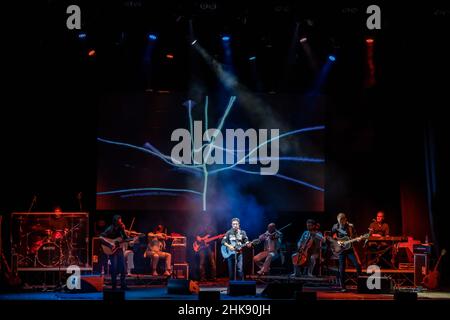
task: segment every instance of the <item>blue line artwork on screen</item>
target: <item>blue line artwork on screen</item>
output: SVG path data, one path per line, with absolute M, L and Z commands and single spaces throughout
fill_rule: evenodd
M 208 115 L 209 99 L 206 95 L 203 108 L 204 120 L 202 126 L 204 125 L 207 142 L 199 144 L 193 140 L 196 122 L 193 118 L 192 110 L 196 105 L 195 101 L 189 100 L 182 104 L 187 110 L 191 143 L 191 150 L 189 158 L 190 162 L 175 161 L 171 155 L 165 154 L 148 141 L 142 146 L 123 141 L 113 140 L 106 137 L 96 137 L 99 143 L 119 148 L 132 149 L 157 159 L 168 165 L 172 171 L 187 173 L 201 182 L 202 187 L 197 190 L 186 188 L 172 188 L 157 186 L 140 187 L 115 189 L 106 191 L 102 190 L 97 192 L 97 196 L 119 196 L 123 198 L 154 196 L 187 196 L 201 197 L 201 210 L 208 211 L 208 180 L 211 176 L 218 175 L 227 171 L 242 175 L 261 175 L 259 179 L 271 179 L 255 170 L 248 170 L 237 166 L 247 163 L 252 163 L 274 161 L 281 163 L 307 163 L 320 165 L 326 163 L 323 158 L 300 156 L 260 156 L 259 149 L 285 138 L 307 133 L 321 131 L 325 129 L 324 125 L 311 126 L 283 132 L 264 141 L 259 141 L 254 148 L 246 147 L 239 149 L 239 145 L 232 144 L 233 148 L 224 147 L 216 141 L 217 135 L 223 128 L 236 100 L 236 96 L 231 96 L 219 121 L 215 131 L 209 130 Z M 208 163 L 212 151 L 220 150 L 234 158 L 238 154 L 245 155 L 233 163 L 228 162 L 221 167 Z M 276 172 L 272 177 L 323 193 L 324 189 L 322 186 Z M 196 156 L 200 152 L 202 158 L 200 162 Z M 209 132 L 215 132 L 211 137 Z

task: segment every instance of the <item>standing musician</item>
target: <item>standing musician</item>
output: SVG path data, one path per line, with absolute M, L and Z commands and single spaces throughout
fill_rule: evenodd
M 361 273 L 361 267 L 355 254 L 353 245 L 352 248 L 348 250 L 344 250 L 339 253 L 339 276 L 341 291 L 346 291 L 345 286 L 345 278 L 346 258 L 348 257 L 356 269 L 358 277 Z M 339 239 L 344 237 L 355 238 L 357 235 L 355 228 L 353 224 L 349 223 L 344 213 L 339 213 L 337 216 L 338 223 L 334 224 L 331 231 L 331 235 L 335 238 Z
M 208 265 L 209 267 L 210 275 L 209 279 L 213 281 L 216 279 L 216 267 L 215 256 L 213 251 L 211 247 L 211 243 L 206 243 L 204 240 L 216 234 L 215 228 L 208 222 L 205 217 L 205 221 L 200 226 L 197 231 L 196 241 L 200 244 L 200 246 L 197 253 L 199 257 L 199 265 L 200 281 L 206 281 L 206 269 Z
M 222 240 L 222 245 L 226 246 L 229 250 L 234 251 L 234 254 L 227 258 L 228 265 L 229 279 L 234 280 L 238 279 L 243 280 L 244 276 L 243 271 L 243 259 L 241 251 L 239 250 L 242 246 L 246 245 L 250 247 L 249 241 L 245 231 L 240 228 L 240 220 L 237 218 L 233 218 L 231 221 L 232 228 L 226 232 L 225 236 Z M 234 272 L 236 267 L 236 273 Z
M 171 254 L 164 251 L 166 247 L 165 241 L 170 237 L 164 232 L 164 228 L 162 225 L 158 225 L 154 232 L 148 233 L 148 239 L 149 243 L 146 251 L 144 257 L 152 257 L 152 264 L 153 276 L 158 276 L 157 269 L 158 263 L 160 258 L 165 259 L 165 267 L 164 276 L 171 276 Z
M 124 253 L 122 249 L 120 248 L 112 254 L 108 256 L 111 264 L 110 267 L 112 289 L 115 290 L 116 288 L 117 274 L 120 274 L 120 279 L 121 289 L 126 291 L 127 287 L 125 281 L 125 277 L 126 277 Z M 125 226 L 120 215 L 115 215 L 113 218 L 112 225 L 109 226 L 104 232 L 99 235 L 102 241 L 105 237 L 107 241 L 109 239 L 113 239 L 122 238 L 123 241 L 128 238 L 125 232 Z M 120 246 L 120 243 L 117 239 L 114 244 L 115 248 L 116 247 Z M 104 244 L 108 245 L 108 242 L 103 241 Z
M 324 238 L 322 234 L 319 230 L 319 225 L 316 221 L 312 219 L 308 219 L 306 222 L 306 230 L 304 231 L 297 244 L 297 253 L 293 254 L 292 259 L 294 268 L 294 272 L 291 276 L 298 276 L 305 273 L 309 276 L 313 276 L 318 262 L 321 256 L 322 245 Z
M 280 249 L 282 238 L 282 233 L 276 229 L 275 223 L 270 223 L 267 228 L 267 231 L 259 236 L 258 239 L 260 242 L 264 242 L 264 250 L 256 255 L 253 259 L 254 263 L 256 263 L 259 268 L 257 274 L 262 275 L 268 274 L 270 270 L 270 266 L 272 261 L 280 257 Z

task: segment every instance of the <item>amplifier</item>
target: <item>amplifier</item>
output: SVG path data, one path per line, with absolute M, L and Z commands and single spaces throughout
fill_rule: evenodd
M 423 280 L 424 276 L 428 273 L 428 254 L 414 254 L 414 286 L 418 287 L 423 285 Z
M 431 245 L 427 244 L 413 244 L 413 253 L 416 254 L 431 254 Z
M 174 278 L 179 279 L 189 279 L 189 264 L 185 263 L 174 263 L 173 265 L 173 269 L 172 273 Z
M 172 263 L 175 264 L 185 264 L 186 262 L 186 246 L 184 245 L 176 245 L 172 244 L 171 249 L 172 259 Z

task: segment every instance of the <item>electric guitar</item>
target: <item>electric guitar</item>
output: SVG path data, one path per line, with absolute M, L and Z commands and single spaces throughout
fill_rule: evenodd
M 194 241 L 193 246 L 193 248 L 194 252 L 198 252 L 198 251 L 209 243 L 223 237 L 226 234 L 219 234 L 219 235 L 211 237 L 205 237 L 201 238 L 201 241 Z
M 103 251 L 106 255 L 111 255 L 115 254 L 116 251 L 122 248 L 121 244 L 127 243 L 134 240 L 134 238 L 128 238 L 124 239 L 120 237 L 113 239 L 106 238 L 102 237 L 102 242 L 101 246 Z
M 442 249 L 440 256 L 435 266 L 434 270 L 428 273 L 423 279 L 423 283 L 426 288 L 431 289 L 437 289 L 439 286 L 440 274 L 438 270 L 438 267 L 440 263 L 442 256 L 446 254 L 446 250 Z
M 352 239 L 349 237 L 343 237 L 338 239 L 334 239 L 330 237 L 326 238 L 329 240 L 331 249 L 334 254 L 338 254 L 351 248 L 353 243 L 364 239 L 368 239 L 370 235 L 370 233 L 368 233 L 361 236 Z

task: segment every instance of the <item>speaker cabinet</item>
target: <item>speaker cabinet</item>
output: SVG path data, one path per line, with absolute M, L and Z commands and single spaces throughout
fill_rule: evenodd
M 414 286 L 418 287 L 423 285 L 423 279 L 428 272 L 428 255 L 426 254 L 414 254 Z
M 228 295 L 233 296 L 243 296 L 247 295 L 254 296 L 256 295 L 256 281 L 229 281 L 228 294 Z

